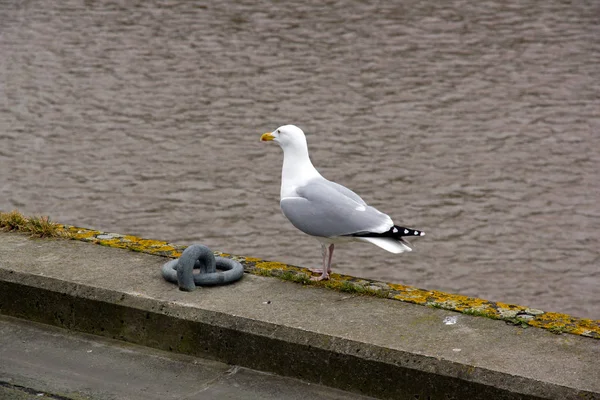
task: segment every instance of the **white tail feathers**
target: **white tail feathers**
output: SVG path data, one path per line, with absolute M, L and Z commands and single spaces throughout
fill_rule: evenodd
M 406 251 L 412 251 L 412 249 L 406 244 L 395 239 L 382 237 L 357 237 L 354 239 L 361 241 L 368 242 L 377 246 L 383 249 L 395 254 L 402 253 Z

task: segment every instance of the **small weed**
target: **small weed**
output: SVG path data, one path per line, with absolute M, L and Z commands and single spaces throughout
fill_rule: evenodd
M 27 225 L 27 219 L 21 214 L 16 210 L 14 210 L 8 213 L 0 213 L 0 228 L 7 231 L 17 231 L 24 230 Z
M 8 213 L 4 213 L 0 212 L 0 229 L 7 231 L 14 231 L 28 233 L 36 237 L 67 237 L 69 236 L 67 232 L 61 229 L 59 225 L 51 221 L 48 216 L 40 216 L 26 217 L 21 214 L 16 209 Z
M 62 232 L 59 232 L 58 225 L 50 220 L 48 216 L 42 216 L 38 217 L 33 217 L 29 218 L 28 223 L 28 228 L 32 235 L 40 237 L 55 237 L 62 236 Z

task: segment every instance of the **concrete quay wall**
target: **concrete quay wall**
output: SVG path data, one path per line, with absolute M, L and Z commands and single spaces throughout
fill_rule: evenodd
M 337 275 L 327 284 L 307 285 L 305 269 L 256 259 L 230 256 L 241 261 L 248 272 L 239 282 L 227 286 L 198 289 L 192 293 L 183 292 L 160 277 L 160 268 L 169 256 L 178 256 L 182 248 L 168 243 L 65 226 L 77 240 L 31 239 L 20 233 L 0 233 L 0 313 L 185 354 L 197 355 L 381 398 L 410 399 L 600 399 L 600 321 L 587 320 L 518 306 Z

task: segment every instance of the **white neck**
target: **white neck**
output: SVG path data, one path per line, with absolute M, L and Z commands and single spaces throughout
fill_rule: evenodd
M 284 149 L 284 158 L 282 171 L 281 198 L 288 197 L 292 197 L 296 195 L 296 188 L 304 184 L 310 180 L 321 176 L 315 168 L 310 160 L 306 143 L 293 146 L 289 146 Z

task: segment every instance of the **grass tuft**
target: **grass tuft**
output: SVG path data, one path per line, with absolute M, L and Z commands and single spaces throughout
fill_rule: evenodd
M 44 216 L 36 217 L 29 217 L 28 224 L 29 230 L 32 235 L 39 237 L 57 237 L 62 236 L 62 231 L 59 231 L 57 223 L 52 222 L 48 216 Z
M 27 225 L 27 218 L 26 218 L 16 210 L 14 210 L 9 213 L 0 213 L 0 228 L 7 231 L 19 231 L 25 229 Z
M 52 222 L 48 216 L 38 216 L 26 217 L 16 210 L 7 213 L 0 212 L 0 230 L 28 233 L 32 236 L 37 237 L 56 237 L 65 238 L 69 236 L 67 232 L 61 229 L 61 225 Z

